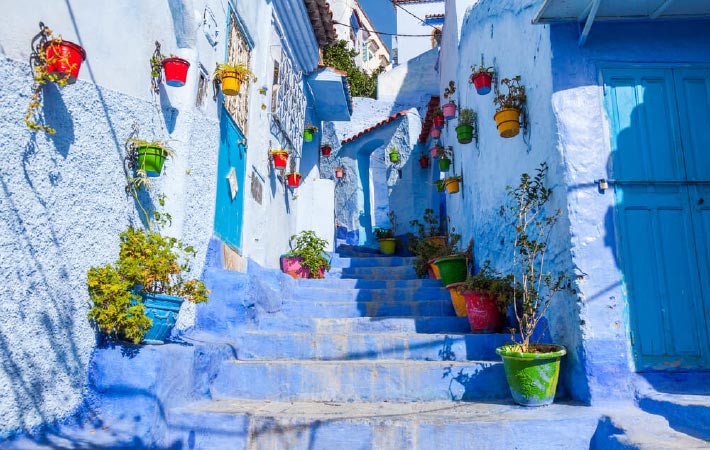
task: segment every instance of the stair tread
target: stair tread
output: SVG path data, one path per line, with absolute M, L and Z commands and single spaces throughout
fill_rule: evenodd
M 509 336 L 509 333 L 462 333 L 458 332 L 444 333 L 419 333 L 413 332 L 409 333 L 395 332 L 390 332 L 386 333 L 376 332 L 362 333 L 364 332 L 350 333 L 297 332 L 286 331 L 282 332 L 261 330 L 249 330 L 244 334 L 253 335 L 262 335 L 266 336 L 271 335 L 319 336 L 372 336 L 385 336 L 389 338 L 400 337 L 406 338 L 415 337 L 426 339 L 440 339 L 448 337 L 460 337 L 475 336 L 484 339 L 488 337 Z
M 438 366 L 442 365 L 463 367 L 477 364 L 496 365 L 503 365 L 502 361 L 490 360 L 474 360 L 454 361 L 432 360 L 416 360 L 408 359 L 404 360 L 390 359 L 364 360 L 290 360 L 283 359 L 247 360 L 238 360 L 224 360 L 226 364 L 244 365 L 255 364 L 266 364 L 274 366 L 279 365 L 293 365 L 306 364 L 311 365 L 315 363 L 319 365 L 358 366 L 388 365 L 395 366 Z

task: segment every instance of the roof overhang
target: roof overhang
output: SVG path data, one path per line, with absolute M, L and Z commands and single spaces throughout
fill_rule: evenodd
M 628 21 L 641 20 L 645 21 L 710 18 L 710 0 L 638 0 L 630 1 L 608 0 L 545 0 L 532 21 L 535 24 L 566 22 L 576 22 L 584 24 L 580 37 L 579 45 L 584 45 L 594 21 Z
M 318 115 L 322 120 L 335 121 L 349 121 L 352 114 L 352 99 L 346 73 L 333 68 L 324 68 L 316 71 L 307 78 L 307 82 L 314 96 L 315 108 Z

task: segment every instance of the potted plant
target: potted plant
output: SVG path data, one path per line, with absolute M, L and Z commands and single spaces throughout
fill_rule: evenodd
M 135 151 L 136 161 L 137 162 L 136 169 L 144 171 L 147 176 L 152 177 L 157 177 L 161 175 L 165 159 L 172 156 L 174 152 L 165 141 L 159 140 L 148 141 L 137 138 L 130 138 L 129 142 L 131 146 Z
M 445 121 L 442 109 L 438 107 L 433 110 L 432 115 L 432 119 L 434 127 L 439 129 L 443 129 L 444 127 Z
M 440 234 L 439 219 L 435 216 L 433 208 L 425 209 L 422 221 L 415 219 L 410 221 L 410 226 L 414 228 L 417 233 L 407 232 L 408 250 L 416 256 L 414 263 L 415 271 L 420 278 L 424 278 L 428 275 L 434 279 L 439 279 L 438 270 L 433 264 L 433 259 L 447 254 L 446 248 L 449 237 Z
M 296 164 L 295 159 L 292 158 L 290 161 L 290 172 L 286 174 L 286 179 L 288 187 L 292 187 L 294 188 L 299 186 L 301 181 L 301 174 L 296 171 Z
M 394 163 L 398 162 L 399 160 L 400 155 L 398 151 L 395 147 L 391 147 L 389 150 L 389 160 Z
M 162 60 L 161 63 L 164 71 L 166 84 L 173 87 L 181 87 L 185 85 L 187 74 L 190 64 L 187 60 L 173 55 Z
M 373 232 L 379 244 L 380 252 L 386 255 L 391 255 L 395 253 L 396 247 L 396 239 L 394 234 L 396 227 L 396 216 L 394 211 L 389 211 L 388 216 L 390 223 L 390 228 L 376 227 Z
M 100 330 L 111 338 L 128 340 L 134 343 L 160 344 L 164 342 L 176 322 L 180 306 L 184 300 L 196 303 L 207 302 L 209 293 L 202 281 L 189 278 L 192 260 L 196 255 L 194 248 L 175 238 L 162 235 L 153 229 L 156 223 L 163 225 L 170 220 L 170 216 L 155 211 L 146 231 L 129 226 L 120 236 L 119 258 L 115 263 L 90 268 L 87 274 L 89 296 L 93 304 L 87 316 Z M 160 197 L 160 205 L 164 204 L 164 197 Z
M 281 149 L 277 150 L 272 150 L 268 153 L 273 162 L 275 168 L 281 170 L 285 169 L 289 158 L 289 151 L 285 149 Z
M 427 169 L 429 166 L 429 160 L 428 156 L 424 153 L 421 153 L 420 156 L 419 161 L 418 159 L 421 168 L 423 169 Z
M 560 360 L 566 353 L 566 349 L 559 345 L 532 343 L 532 336 L 557 293 L 567 288 L 570 281 L 565 273 L 555 274 L 546 270 L 544 266 L 549 238 L 554 227 L 561 216 L 561 210 L 549 211 L 546 206 L 552 195 L 552 189 L 546 187 L 544 183 L 548 165 L 542 163 L 533 177 L 524 172 L 516 188 L 507 187 L 508 201 L 501 210 L 501 214 L 507 214 L 514 224 L 513 251 L 513 278 L 515 289 L 513 293 L 513 307 L 520 337 L 512 336 L 513 344 L 500 347 L 495 351 L 503 358 L 506 376 L 515 403 L 526 406 L 539 406 L 553 403 L 559 374 Z
M 454 176 L 446 179 L 444 183 L 447 191 L 450 194 L 454 194 L 459 192 L 460 190 L 460 182 L 462 181 L 462 177 L 460 176 Z
M 344 173 L 345 173 L 344 167 L 340 166 L 336 166 L 334 169 L 335 174 L 336 178 L 341 179 L 344 177 Z
M 476 115 L 477 114 L 470 109 L 464 108 L 460 110 L 458 124 L 456 128 L 457 138 L 458 142 L 462 144 L 467 144 L 471 142 L 473 138 L 474 122 Z
M 282 266 L 282 270 L 295 278 L 324 278 L 325 271 L 330 269 L 330 265 L 328 256 L 325 250 L 328 245 L 327 241 L 318 237 L 313 230 L 304 230 L 297 234 L 291 236 L 290 241 L 291 251 L 282 256 L 281 260 Z
M 475 65 L 471 66 L 472 73 L 470 77 L 470 83 L 474 85 L 476 92 L 480 95 L 487 95 L 491 90 L 492 80 L 495 73 L 493 66 L 486 66 L 482 65 Z
M 432 128 L 430 132 L 430 136 L 434 139 L 438 139 L 441 135 L 441 129 L 437 128 Z
M 461 234 L 456 234 L 453 229 L 448 235 L 447 243 L 442 250 L 443 255 L 435 259 L 433 263 L 438 269 L 441 277 L 442 283 L 446 286 L 453 283 L 466 281 L 468 268 L 468 259 L 467 254 L 471 252 L 470 248 L 461 254 L 458 244 L 461 238 Z
M 438 179 L 440 180 L 435 180 L 434 184 L 438 192 L 442 192 L 446 191 L 446 180 L 444 179 Z
M 218 80 L 221 84 L 221 89 L 224 95 L 231 96 L 235 96 L 239 94 L 242 83 L 248 83 L 251 81 L 256 81 L 257 79 L 254 75 L 244 63 L 228 64 L 230 63 L 218 64 L 213 76 L 213 80 Z
M 69 41 L 62 40 L 54 37 L 50 29 L 40 22 L 40 32 L 32 39 L 32 52 L 30 56 L 30 63 L 33 73 L 33 81 L 32 92 L 24 120 L 27 127 L 32 131 L 41 130 L 49 134 L 55 134 L 56 130 L 45 124 L 41 124 L 38 111 L 42 105 L 43 86 L 48 83 L 54 83 L 60 88 L 76 82 L 81 65 L 86 58 L 86 53 L 82 47 Z
M 513 275 L 504 276 L 490 267 L 490 261 L 486 261 L 477 274 L 468 276 L 466 281 L 457 285 L 457 290 L 464 298 L 467 314 L 472 333 L 489 333 L 501 331 L 504 323 L 504 315 L 513 298 Z
M 452 156 L 453 148 L 450 146 L 446 147 L 440 146 L 437 150 L 438 163 L 440 171 L 448 171 L 450 167 L 451 163 L 450 157 Z
M 521 78 L 519 75 L 511 79 L 506 78 L 501 80 L 501 84 L 505 85 L 508 92 L 505 94 L 498 92 L 494 100 L 496 107 L 496 113 L 494 116 L 500 136 L 506 138 L 510 138 L 519 134 L 520 124 L 520 115 L 526 102 L 525 88 L 520 83 Z
M 449 102 L 443 105 L 442 110 L 444 118 L 448 120 L 456 116 L 456 105 L 453 99 L 453 95 L 456 90 L 454 81 L 449 81 L 449 85 L 444 91 L 444 98 L 449 100 Z
M 441 153 L 445 152 L 444 147 L 437 143 L 429 150 L 430 154 L 433 158 L 437 158 Z
M 303 135 L 305 143 L 306 142 L 310 142 L 313 140 L 314 134 L 318 132 L 318 127 L 309 123 L 308 123 L 304 129 Z
M 326 144 L 321 146 L 321 155 L 324 157 L 328 157 L 330 156 L 332 152 L 332 148 L 331 146 Z

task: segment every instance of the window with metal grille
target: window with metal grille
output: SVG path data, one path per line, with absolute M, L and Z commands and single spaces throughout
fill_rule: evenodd
M 239 25 L 239 22 L 234 13 L 231 11 L 230 19 L 227 63 L 232 64 L 243 63 L 246 67 L 250 67 L 250 47 L 246 38 Z M 239 94 L 235 96 L 224 96 L 224 105 L 245 136 L 248 132 L 247 128 L 248 122 L 248 103 L 249 83 L 243 83 L 240 90 Z

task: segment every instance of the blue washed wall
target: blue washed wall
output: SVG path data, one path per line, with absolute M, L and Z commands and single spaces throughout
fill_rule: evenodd
M 558 144 L 565 162 L 568 191 L 568 208 L 573 259 L 577 272 L 583 275 L 578 278 L 579 295 L 584 305 L 583 315 L 588 376 L 593 397 L 600 400 L 629 395 L 629 380 L 632 376 L 633 364 L 629 347 L 627 306 L 621 285 L 621 274 L 617 265 L 613 218 L 613 192 L 599 193 L 592 180 L 611 177 L 609 126 L 603 106 L 603 91 L 600 85 L 600 65 L 605 62 L 649 63 L 664 66 L 681 63 L 710 63 L 710 21 L 685 21 L 680 22 L 629 23 L 621 24 L 595 23 L 584 47 L 577 47 L 578 31 L 576 25 L 553 25 L 550 32 L 552 50 L 553 86 L 552 105 L 558 125 Z

